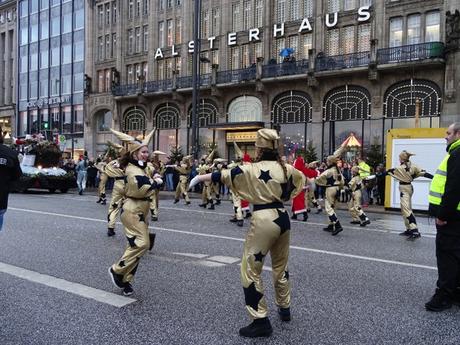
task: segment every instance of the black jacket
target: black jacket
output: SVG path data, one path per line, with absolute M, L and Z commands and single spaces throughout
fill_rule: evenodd
M 458 147 L 450 153 L 450 156 L 447 162 L 447 175 L 444 194 L 440 206 L 430 204 L 429 210 L 430 214 L 442 220 L 449 222 L 460 222 L 460 211 L 457 210 L 457 206 L 460 201 L 460 147 Z M 449 145 L 446 149 L 449 150 Z
M 18 180 L 22 174 L 22 171 L 19 164 L 18 157 L 17 153 L 13 150 L 6 146 L 0 143 L 0 209 L 6 209 L 8 205 L 8 197 L 12 182 Z

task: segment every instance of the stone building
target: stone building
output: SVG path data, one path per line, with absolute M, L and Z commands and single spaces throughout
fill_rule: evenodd
M 351 132 L 367 147 L 372 143 L 384 144 L 387 129 L 414 127 L 416 122 L 422 127 L 438 127 L 460 118 L 459 36 L 460 26 L 459 2 L 454 0 L 219 0 L 202 0 L 200 27 L 201 36 L 200 89 L 198 118 L 201 153 L 215 141 L 221 155 L 232 158 L 233 140 L 250 153 L 254 152 L 255 131 L 262 126 L 280 128 L 286 156 L 311 142 L 321 157 L 334 150 Z M 104 151 L 106 140 L 111 140 L 110 127 L 138 135 L 155 127 L 154 148 L 167 152 L 178 144 L 188 153 L 191 147 L 192 59 L 193 45 L 193 2 L 189 0 L 131 0 L 121 1 L 97 0 L 87 2 L 87 28 L 85 122 L 85 146 L 93 155 Z
M 3 130 L 8 132 L 8 136 L 14 132 L 15 108 L 16 72 L 15 64 L 17 56 L 16 31 L 16 1 L 6 0 L 0 0 L 0 126 Z

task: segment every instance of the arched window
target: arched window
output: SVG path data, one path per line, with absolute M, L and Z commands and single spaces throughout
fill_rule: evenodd
M 233 100 L 230 104 L 228 110 L 228 122 L 241 122 L 262 121 L 262 102 L 257 97 L 251 96 L 242 96 Z
M 416 105 L 419 101 L 420 106 L 419 111 L 419 116 L 421 117 L 440 116 L 441 110 L 441 91 L 437 84 L 428 80 L 424 80 L 410 79 L 393 85 L 386 91 L 384 99 L 384 117 L 389 118 L 402 118 L 415 117 Z
M 146 115 L 144 110 L 140 108 L 135 106 L 136 107 L 129 108 L 125 113 L 123 120 L 123 131 L 128 132 L 141 132 L 146 130 Z
M 198 110 L 198 127 L 202 128 L 206 127 L 210 124 L 215 124 L 217 121 L 218 109 L 214 102 L 208 99 L 200 99 Z M 188 112 L 187 121 L 187 126 L 189 129 L 192 125 L 191 121 L 192 113 L 192 107 L 191 105 Z
M 298 123 L 311 122 L 312 116 L 312 110 L 311 99 L 306 93 L 298 91 L 289 91 L 279 95 L 274 99 L 272 107 L 271 121 L 274 123 L 284 124 L 293 123 Z
M 168 102 L 163 104 L 158 107 L 155 113 L 154 120 L 154 127 L 158 129 L 175 129 L 179 128 L 180 111 L 176 105 Z
M 362 120 L 367 119 L 371 113 L 370 93 L 363 87 L 351 85 L 344 85 L 346 86 L 339 87 L 332 90 L 326 95 L 323 108 L 323 120 L 327 121 Z

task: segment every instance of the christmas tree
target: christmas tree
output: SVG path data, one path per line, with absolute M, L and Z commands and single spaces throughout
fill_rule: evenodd
M 182 149 L 180 146 L 171 146 L 170 153 L 171 154 L 167 157 L 169 161 L 173 164 L 174 164 L 179 161 L 180 162 L 184 156 Z
M 365 155 L 366 161 L 369 165 L 370 166 L 375 169 L 376 166 L 383 163 L 383 158 L 384 158 L 381 150 L 381 146 L 379 143 L 379 139 L 378 137 L 374 137 L 373 142 L 370 146 L 368 150 L 366 150 Z
M 304 156 L 305 161 L 311 163 L 309 162 L 317 161 L 318 159 L 316 152 L 316 148 L 313 145 L 312 141 L 310 140 L 309 139 L 308 143 Z

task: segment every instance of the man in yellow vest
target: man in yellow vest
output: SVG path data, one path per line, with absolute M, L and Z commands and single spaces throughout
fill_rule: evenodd
M 363 206 L 366 207 L 374 202 L 370 202 L 370 198 L 369 191 L 367 186 L 367 182 L 366 178 L 370 176 L 371 174 L 371 168 L 365 161 L 362 157 L 359 157 L 358 160 L 359 175 L 361 178 L 363 182 L 362 201 Z
M 460 305 L 460 121 L 449 126 L 446 133 L 447 149 L 447 155 L 439 166 L 435 174 L 430 187 L 429 198 L 429 209 L 430 215 L 436 217 L 436 227 L 437 231 L 436 240 L 436 252 L 438 271 L 437 289 L 430 301 L 425 304 L 426 309 L 430 311 L 439 312 L 451 308 L 452 304 Z

